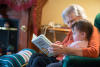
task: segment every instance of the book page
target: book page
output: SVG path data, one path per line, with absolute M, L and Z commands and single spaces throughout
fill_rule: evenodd
M 44 53 L 49 56 L 52 56 L 54 54 L 49 54 L 48 49 L 50 47 L 50 43 L 51 44 L 53 43 L 44 36 L 46 35 L 41 34 L 41 35 L 37 37 L 32 39 L 32 43 L 33 43 Z

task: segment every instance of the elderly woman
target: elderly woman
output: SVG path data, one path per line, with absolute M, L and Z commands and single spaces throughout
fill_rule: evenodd
M 71 48 L 66 46 L 70 44 L 73 42 L 72 34 L 73 34 L 71 30 L 69 33 L 63 41 L 63 42 L 58 41 L 52 44 L 53 51 L 56 56 L 57 57 L 48 57 L 42 54 L 36 54 L 32 55 L 31 59 L 30 57 L 31 60 L 27 66 L 28 67 L 47 67 L 45 66 L 50 67 L 62 67 L 62 64 L 58 65 L 60 63 L 57 61 L 61 61 L 63 58 L 62 54 L 73 55 L 87 57 L 91 57 L 95 58 L 99 56 L 99 42 L 98 38 L 99 40 L 98 36 L 99 37 L 98 31 L 94 26 L 92 35 L 89 41 L 89 44 L 87 48 Z M 86 19 L 86 16 L 82 7 L 78 5 L 74 4 L 75 5 L 71 5 L 63 11 L 62 16 L 64 20 L 64 23 L 68 25 L 69 27 L 70 29 L 71 27 L 75 22 L 76 21 L 77 21 L 81 19 Z
M 51 46 L 55 48 L 53 49 L 57 49 L 54 51 L 56 54 L 60 54 L 61 52 L 61 54 L 66 53 L 72 55 L 82 56 L 87 57 L 93 57 L 94 58 L 98 57 L 99 53 L 99 42 L 98 35 L 99 37 L 98 30 L 95 28 L 97 27 L 94 27 L 93 32 L 93 33 L 89 42 L 88 48 L 79 49 L 81 48 L 77 49 L 73 48 L 62 47 L 65 48 L 63 50 L 60 48 L 63 48 L 57 45 L 52 44 L 54 45 Z M 82 19 L 86 19 L 86 15 L 84 13 L 83 8 L 78 5 L 72 5 L 70 6 L 66 9 L 64 10 L 62 14 L 64 21 L 65 25 L 66 23 L 71 29 L 71 27 L 75 22 L 76 21 Z M 69 33 L 62 43 L 62 44 L 66 45 L 72 42 L 73 42 L 72 33 L 73 32 L 69 32 Z M 59 41 L 58 44 L 60 43 Z

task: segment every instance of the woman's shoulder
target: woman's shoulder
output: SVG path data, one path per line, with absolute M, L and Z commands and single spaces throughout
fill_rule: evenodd
M 99 40 L 99 33 L 98 29 L 94 26 L 93 27 L 93 32 L 91 38 L 90 37 L 89 43 L 98 42 Z
M 99 34 L 99 30 L 94 26 L 93 27 L 93 31 L 92 36 L 95 35 L 93 36 L 98 36 Z
M 99 31 L 94 25 L 93 27 L 93 32 L 96 31 L 99 33 Z

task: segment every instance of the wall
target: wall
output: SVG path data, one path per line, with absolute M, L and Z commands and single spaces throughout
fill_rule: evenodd
M 42 16 L 41 24 L 43 24 L 41 25 L 47 24 L 52 21 L 59 24 L 64 24 L 62 23 L 63 21 L 61 15 L 62 12 L 68 5 L 73 4 L 78 4 L 82 6 L 84 8 L 89 20 L 93 22 L 91 23 L 93 23 L 95 17 L 98 12 L 100 12 L 100 6 L 99 8 L 100 4 L 100 0 L 48 0 L 48 1 L 45 5 L 43 9 Z

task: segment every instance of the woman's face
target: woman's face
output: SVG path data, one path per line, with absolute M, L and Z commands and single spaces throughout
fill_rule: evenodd
M 76 16 L 74 12 L 72 12 L 67 16 L 65 24 L 66 23 L 67 24 L 70 29 L 72 26 L 75 22 L 75 21 L 79 20 L 78 16 Z

